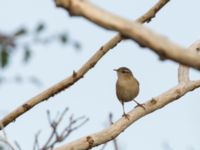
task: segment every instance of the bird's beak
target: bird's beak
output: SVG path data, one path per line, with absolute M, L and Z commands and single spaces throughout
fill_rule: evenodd
M 113 69 L 113 71 L 117 71 L 117 69 Z

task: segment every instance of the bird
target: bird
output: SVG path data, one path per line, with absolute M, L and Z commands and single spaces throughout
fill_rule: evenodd
M 123 116 L 127 117 L 127 114 L 125 113 L 124 102 L 134 101 L 137 105 L 138 106 L 144 107 L 144 106 L 136 101 L 135 98 L 136 97 L 138 96 L 140 88 L 138 87 L 140 86 L 138 81 L 133 74 L 129 68 L 125 67 L 121 67 L 117 69 L 115 69 L 113 70 L 117 72 L 117 76 L 118 78 L 116 84 L 116 94 L 119 101 L 121 102 L 123 110 Z

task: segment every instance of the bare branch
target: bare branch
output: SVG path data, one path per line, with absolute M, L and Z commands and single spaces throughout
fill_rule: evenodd
M 120 34 L 118 34 L 115 36 L 109 41 L 102 46 L 77 72 L 73 72 L 73 74 L 67 78 L 53 86 L 44 91 L 43 92 L 28 100 L 23 104 L 7 115 L 2 119 L 0 120 L 0 124 L 1 124 L 5 127 L 9 124 L 14 121 L 20 116 L 38 104 L 48 99 L 58 93 L 69 87 L 84 76 L 90 69 L 94 67 L 99 60 L 111 49 L 117 45 L 123 38 Z M 155 16 L 155 14 L 169 1 L 167 0 L 159 0 L 164 2 L 159 2 L 155 4 L 155 6 L 151 9 L 155 11 L 154 13 L 151 13 L 151 11 L 149 11 L 142 16 L 146 17 L 141 17 L 137 20 L 142 22 L 139 23 L 145 23 L 143 22 L 147 20 L 151 20 L 151 18 Z M 1 130 L 1 126 L 0 128 Z
M 196 69 L 200 70 L 200 56 L 196 55 L 196 52 L 186 51 L 186 48 L 184 48 L 176 44 L 169 40 L 165 37 L 156 33 L 144 26 L 135 21 L 135 22 L 130 21 L 121 17 L 117 16 L 98 7 L 86 0 L 56 0 L 56 2 L 57 6 L 65 8 L 71 15 L 76 16 L 82 16 L 94 23 L 104 28 L 116 31 L 120 33 L 124 36 L 130 38 L 135 41 L 141 46 L 143 47 L 147 47 L 154 51 L 162 59 L 169 59 L 182 64 L 190 66 Z
M 190 80 L 189 75 L 189 67 L 181 64 L 179 64 L 178 73 L 178 82 L 180 83 L 184 82 L 188 82 Z
M 35 140 L 33 146 L 33 150 L 35 150 L 39 149 L 40 145 L 39 144 L 39 140 L 38 139 L 41 132 L 42 131 L 38 131 L 35 135 Z
M 39 146 L 38 141 L 38 133 L 36 137 L 35 135 L 34 150 L 35 150 L 37 146 L 37 150 L 52 150 L 54 148 L 55 144 L 59 143 L 63 141 L 73 132 L 85 124 L 88 120 L 89 119 L 83 116 L 82 117 L 74 118 L 73 115 L 70 116 L 68 125 L 60 132 L 58 132 L 58 128 L 64 118 L 64 117 L 69 109 L 67 108 L 58 116 L 56 116 L 52 121 L 49 109 L 47 112 L 47 116 L 49 124 L 52 130 L 49 137 L 45 143 L 42 147 Z

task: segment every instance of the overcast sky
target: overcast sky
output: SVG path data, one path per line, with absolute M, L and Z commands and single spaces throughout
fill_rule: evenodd
M 84 78 L 68 89 L 58 94 L 52 98 L 38 105 L 15 121 L 15 122 L 6 127 L 6 131 L 11 141 L 17 140 L 23 149 L 32 149 L 35 134 L 38 130 L 42 130 L 41 137 L 41 143 L 47 139 L 49 130 L 48 123 L 46 117 L 46 110 L 50 109 L 53 114 L 63 110 L 66 106 L 70 108 L 69 114 L 73 113 L 76 117 L 84 115 L 90 118 L 89 122 L 71 135 L 65 143 L 83 136 L 89 134 L 99 131 L 108 125 L 108 115 L 111 111 L 114 115 L 114 120 L 120 119 L 122 113 L 122 109 L 120 104 L 115 95 L 115 84 L 117 77 L 113 69 L 122 66 L 126 66 L 130 68 L 140 83 L 140 93 L 136 100 L 142 103 L 166 91 L 177 84 L 177 71 L 178 65 L 170 61 L 165 61 L 161 62 L 156 54 L 149 50 L 140 48 L 135 42 L 128 40 L 120 43 L 100 60 L 93 70 L 88 72 Z M 72 74 L 73 70 L 79 69 L 96 51 L 103 44 L 117 33 L 109 31 L 99 27 L 82 18 L 71 18 L 64 10 L 55 7 L 54 2 L 49 0 L 24 0 L 18 1 L 8 0 L 6 1 L 1 1 L 0 10 L 0 31 L 8 33 L 21 26 L 26 26 L 31 29 L 39 22 L 43 21 L 48 24 L 48 32 L 53 33 L 63 31 L 67 31 L 72 39 L 80 41 L 82 45 L 82 50 L 78 52 L 70 45 L 65 46 L 61 46 L 57 43 L 43 46 L 34 46 L 34 53 L 33 58 L 28 65 L 20 65 L 21 49 L 16 51 L 9 68 L 2 72 L 6 77 L 12 77 L 18 74 L 27 77 L 32 75 L 38 77 L 44 83 L 40 88 L 28 83 L 18 84 L 10 82 L 0 87 L 0 110 L 4 112 L 0 114 L 1 119 L 7 113 L 11 111 L 30 98 Z M 199 95 L 200 89 L 190 92 L 177 101 L 172 103 L 161 109 L 139 120 L 131 126 L 117 138 L 121 149 L 126 150 L 138 149 L 141 150 L 161 150 L 165 148 L 177 150 L 200 150 L 200 115 Z M 199 19 L 200 9 L 200 1 L 196 0 L 187 1 L 179 0 L 175 0 L 168 3 L 147 26 L 153 30 L 160 33 L 180 45 L 187 47 L 200 38 L 200 23 Z M 127 1 L 103 0 L 99 1 L 93 0 L 94 3 L 114 13 L 130 19 L 135 19 L 141 15 L 157 2 L 156 0 L 132 0 Z M 192 70 L 192 79 L 200 79 L 199 72 Z M 125 104 L 126 111 L 130 110 L 136 105 L 132 102 Z M 107 149 L 112 149 L 112 144 L 108 145 Z M 99 147 L 93 149 L 99 149 Z

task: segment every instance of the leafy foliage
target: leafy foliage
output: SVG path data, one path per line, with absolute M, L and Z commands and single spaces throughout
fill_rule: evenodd
M 2 47 L 0 50 L 1 56 L 0 55 L 1 68 L 3 68 L 7 66 L 8 62 L 8 55 L 7 48 L 6 47 Z
M 13 56 L 13 50 L 14 52 L 17 48 L 22 49 L 24 49 L 23 54 L 23 58 L 22 62 L 26 63 L 30 62 L 29 61 L 32 57 L 33 48 L 32 47 L 39 44 L 50 44 L 54 41 L 60 41 L 61 44 L 71 44 L 75 49 L 79 49 L 81 48 L 81 44 L 78 41 L 70 40 L 67 32 L 66 31 L 58 33 L 52 34 L 54 35 L 49 34 L 49 36 L 47 33 L 48 33 L 46 24 L 42 22 L 39 22 L 32 30 L 28 30 L 26 27 L 22 27 L 10 34 L 0 33 L 0 69 L 8 67 L 8 64 L 11 59 Z M 48 35 L 46 36 L 47 37 L 42 36 L 42 33 L 44 33 Z
M 46 44 L 51 44 L 54 42 L 61 43 L 59 44 L 65 45 L 67 44 L 72 46 L 76 49 L 81 49 L 81 45 L 79 41 L 73 40 L 70 38 L 68 32 L 64 31 L 58 32 L 53 34 L 49 34 L 50 32 L 47 28 L 47 27 L 46 23 L 42 22 L 36 24 L 32 29 L 28 29 L 27 27 L 21 27 L 13 32 L 9 33 L 9 34 L 1 32 L 0 33 L 0 70 L 3 71 L 3 69 L 8 68 L 11 60 L 15 57 L 14 52 L 18 51 L 21 53 L 22 57 L 22 63 L 26 63 L 25 64 L 29 63 L 33 56 L 34 48 L 35 46 L 40 45 L 44 46 Z M 27 80 L 32 83 L 36 84 L 37 86 L 41 84 L 40 80 L 36 77 L 31 77 Z M 5 82 L 6 81 L 7 81 L 5 77 L 3 77 L 1 73 L 0 76 L 0 84 Z M 20 80 L 15 80 L 16 78 L 13 80 L 17 82 L 18 83 L 22 83 L 20 82 L 24 81 L 23 77 L 20 77 Z

